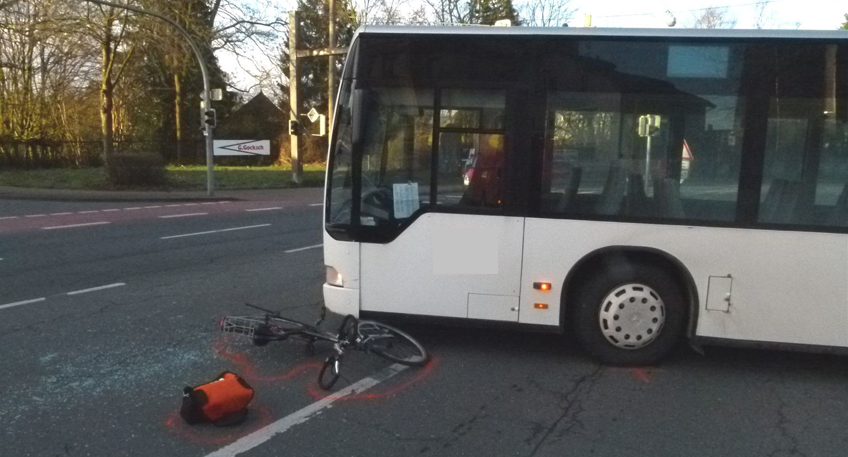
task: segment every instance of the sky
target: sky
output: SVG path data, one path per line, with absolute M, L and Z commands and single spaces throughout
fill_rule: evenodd
M 736 29 L 753 28 L 755 16 L 755 0 L 570 0 L 570 5 L 576 12 L 569 21 L 570 27 L 583 27 L 586 14 L 592 14 L 592 26 L 605 27 L 666 28 L 668 19 L 666 10 L 670 10 L 677 20 L 676 28 L 686 27 L 707 7 L 726 7 L 729 15 L 737 20 Z M 765 11 L 765 28 L 786 29 L 817 29 L 832 30 L 840 27 L 848 10 L 848 2 L 836 0 L 771 0 Z M 231 74 L 236 87 L 254 92 L 262 88 L 256 79 L 240 69 L 234 56 L 222 54 L 218 56 L 223 68 Z M 281 0 L 276 7 L 282 9 L 294 4 L 294 0 Z M 414 8 L 423 3 L 423 0 L 408 0 L 408 5 Z M 270 65 L 267 59 L 255 59 L 262 65 Z M 527 0 L 513 0 L 517 8 Z M 265 88 L 270 87 L 270 81 L 266 81 Z M 261 0 L 252 0 L 258 5 Z M 260 73 L 254 68 L 251 73 Z M 252 66 L 253 62 L 242 65 Z
M 640 1 L 624 0 L 571 0 L 578 12 L 572 20 L 570 26 L 583 26 L 583 15 L 590 13 L 593 17 L 593 25 L 597 27 L 667 27 L 665 11 L 670 9 L 677 19 L 677 27 L 686 26 L 701 11 L 692 11 L 712 6 L 727 7 L 729 13 L 737 19 L 737 28 L 752 28 L 755 14 L 755 1 L 751 0 L 644 0 Z M 772 0 L 766 9 L 767 28 L 789 28 L 814 29 L 837 29 L 844 21 L 844 14 L 848 12 L 848 2 L 833 0 Z

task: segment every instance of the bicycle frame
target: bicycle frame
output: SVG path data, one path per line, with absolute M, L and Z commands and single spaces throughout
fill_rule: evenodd
M 292 337 L 308 341 L 307 352 L 311 353 L 317 340 L 331 342 L 335 353 L 326 358 L 319 374 L 318 383 L 324 389 L 329 390 L 340 377 L 340 361 L 347 349 L 352 348 L 360 351 L 372 353 L 398 362 L 398 359 L 386 354 L 383 350 L 375 351 L 372 346 L 379 340 L 397 338 L 398 333 L 412 343 L 420 350 L 421 356 L 417 361 L 400 361 L 400 363 L 421 365 L 427 361 L 427 351 L 409 336 L 378 322 L 362 321 L 351 315 L 345 317 L 336 335 L 317 327 L 323 320 L 323 314 L 316 325 L 311 325 L 292 319 L 281 316 L 280 313 L 247 303 L 249 307 L 263 311 L 264 315 L 242 316 L 226 316 L 220 323 L 221 331 L 251 337 L 256 345 L 263 346 L 272 341 L 282 341 Z M 395 333 L 395 335 L 386 334 L 387 328 Z M 329 379 L 324 379 L 328 369 L 330 374 Z

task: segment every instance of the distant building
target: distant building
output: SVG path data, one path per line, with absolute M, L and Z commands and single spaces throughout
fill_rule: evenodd
M 263 164 L 270 164 L 278 161 L 281 147 L 287 134 L 287 125 L 288 117 L 285 112 L 281 109 L 263 93 L 261 92 L 225 119 L 219 121 L 215 134 L 216 139 L 249 140 L 271 140 L 272 152 L 270 157 L 252 158 L 239 157 L 226 159 L 226 162 L 250 164 L 257 164 L 257 159 Z M 215 161 L 220 164 L 220 159 Z

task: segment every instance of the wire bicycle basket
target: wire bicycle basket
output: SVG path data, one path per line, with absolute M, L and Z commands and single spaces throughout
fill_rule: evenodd
M 228 316 L 223 318 L 220 324 L 221 330 L 225 333 L 229 333 L 253 338 L 255 335 L 257 326 L 265 325 L 264 320 L 254 317 Z

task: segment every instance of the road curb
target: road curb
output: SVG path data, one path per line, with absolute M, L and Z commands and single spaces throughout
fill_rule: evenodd
M 278 198 L 282 194 L 310 189 L 322 189 L 316 187 L 267 189 L 226 190 L 218 192 L 215 196 L 209 197 L 203 191 L 193 192 L 137 191 L 82 191 L 51 189 L 40 189 L 5 187 L 0 187 L 0 200 L 80 201 L 101 202 L 124 201 L 128 202 L 135 201 L 160 202 L 173 201 L 234 201 L 273 200 Z

